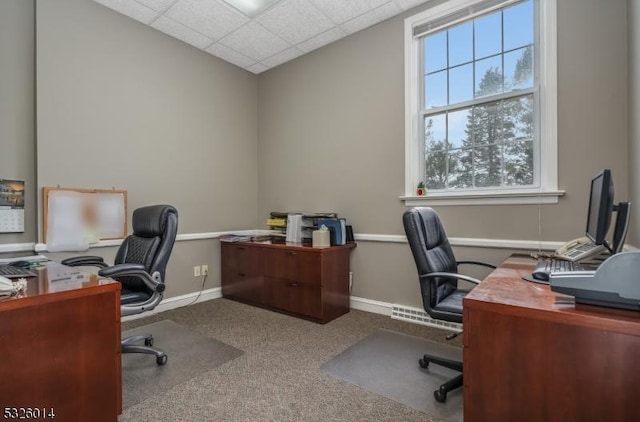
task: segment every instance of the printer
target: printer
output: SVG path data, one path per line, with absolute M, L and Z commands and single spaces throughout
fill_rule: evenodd
M 551 290 L 556 292 L 574 296 L 577 303 L 634 310 L 640 311 L 640 251 L 632 251 L 618 253 L 608 258 L 595 271 L 552 272 L 549 279 Z

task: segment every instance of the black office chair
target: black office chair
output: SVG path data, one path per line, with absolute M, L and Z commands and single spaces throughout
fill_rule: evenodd
M 433 209 L 426 207 L 417 207 L 406 211 L 403 215 L 403 225 L 417 268 L 424 309 L 434 319 L 452 322 L 461 323 L 463 312 L 462 300 L 469 290 L 458 289 L 458 280 L 463 280 L 476 284 L 481 281 L 475 278 L 457 273 L 459 264 L 474 264 L 496 269 L 494 265 L 479 261 L 456 261 L 443 226 L 437 213 Z M 461 372 L 460 375 L 444 383 L 433 393 L 437 402 L 445 402 L 448 392 L 463 385 L 462 362 L 437 357 L 425 354 L 418 364 L 423 368 L 427 368 L 430 362 Z M 447 340 L 455 337 L 457 334 L 447 336 Z
M 177 235 L 177 212 L 174 207 L 167 205 L 154 205 L 136 209 L 133 214 L 132 221 L 133 233 L 124 240 L 117 252 L 113 266 L 108 266 L 100 256 L 82 256 L 65 259 L 61 263 L 71 266 L 100 266 L 99 275 L 116 279 L 121 283 L 121 314 L 125 316 L 137 314 L 152 310 L 161 302 L 165 288 L 165 269 Z M 156 355 L 157 365 L 165 365 L 169 357 L 162 351 L 153 348 L 153 337 L 149 335 L 139 335 L 122 339 L 122 353 L 143 353 Z M 144 346 L 133 344 L 144 340 Z

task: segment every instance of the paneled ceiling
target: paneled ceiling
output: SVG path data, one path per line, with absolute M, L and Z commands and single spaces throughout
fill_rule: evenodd
M 136 0 L 93 0 L 107 7 L 251 72 L 257 74 L 382 21 L 429 0 L 272 0 L 261 6 L 259 0 L 235 0 L 236 6 L 232 6 L 233 0 Z M 253 17 L 250 12 L 242 11 L 243 6 L 261 8 Z

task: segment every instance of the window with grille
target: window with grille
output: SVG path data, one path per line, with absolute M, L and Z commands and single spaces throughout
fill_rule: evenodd
M 430 197 L 471 194 L 489 197 L 512 194 L 525 197 L 557 190 L 555 106 L 555 63 L 549 60 L 551 37 L 542 30 L 548 21 L 549 0 L 490 1 L 454 0 L 432 8 L 406 21 L 407 65 L 413 68 L 407 70 L 407 154 L 406 197 L 412 197 L 413 187 L 422 181 Z M 542 123 L 553 126 L 541 131 Z

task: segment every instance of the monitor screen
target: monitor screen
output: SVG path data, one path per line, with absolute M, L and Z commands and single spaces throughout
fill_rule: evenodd
M 592 179 L 587 221 L 586 234 L 596 245 L 601 245 L 604 241 L 609 228 L 613 209 L 614 187 L 610 169 L 605 169 L 600 172 Z

